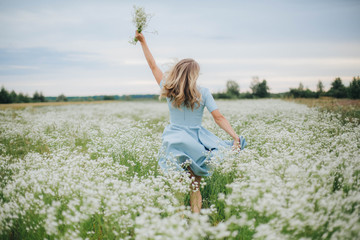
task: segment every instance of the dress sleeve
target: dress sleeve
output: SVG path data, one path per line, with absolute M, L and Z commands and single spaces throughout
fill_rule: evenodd
M 215 110 L 218 109 L 218 108 L 214 99 L 211 93 L 208 88 L 205 88 L 204 101 L 206 107 L 210 113 Z

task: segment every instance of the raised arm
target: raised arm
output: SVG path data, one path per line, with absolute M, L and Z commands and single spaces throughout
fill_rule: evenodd
M 146 42 L 145 38 L 142 33 L 138 33 L 138 31 L 136 31 L 135 37 L 138 39 L 141 44 L 142 48 L 143 51 L 148 64 L 158 84 L 159 84 L 163 77 L 163 74 L 159 67 L 156 64 L 155 60 L 152 55 L 150 51 Z

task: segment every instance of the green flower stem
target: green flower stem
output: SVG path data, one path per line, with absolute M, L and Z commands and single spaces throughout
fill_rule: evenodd
M 141 30 L 143 29 L 139 28 L 137 29 L 138 33 L 141 33 L 143 31 Z M 138 41 L 138 40 L 135 36 L 134 39 L 135 45 Z

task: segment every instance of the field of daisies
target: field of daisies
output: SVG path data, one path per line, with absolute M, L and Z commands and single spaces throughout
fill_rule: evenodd
M 277 239 L 360 239 L 360 125 L 356 122 L 345 121 L 335 114 L 298 104 L 279 100 L 234 100 L 229 101 L 217 101 L 220 110 L 238 133 L 246 137 L 248 145 L 240 154 L 229 150 L 223 152 L 224 160 L 221 164 L 213 164 L 213 176 L 202 179 L 201 190 L 203 197 L 203 209 L 201 214 L 192 214 L 189 205 L 190 179 L 182 173 L 176 172 L 169 174 L 162 173 L 157 163 L 163 129 L 169 122 L 167 103 L 154 101 L 142 102 L 120 102 L 40 107 L 20 110 L 0 110 L 0 239 Z M 224 140 L 231 140 L 227 134 L 215 124 L 209 113 L 205 110 L 203 126 Z

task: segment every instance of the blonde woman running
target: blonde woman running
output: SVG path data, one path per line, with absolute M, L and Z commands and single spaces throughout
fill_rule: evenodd
M 202 200 L 200 190 L 200 185 L 201 177 L 210 175 L 209 168 L 207 162 L 211 156 L 217 152 L 220 146 L 242 150 L 246 145 L 246 141 L 242 136 L 238 136 L 224 116 L 220 112 L 208 88 L 201 87 L 196 85 L 199 74 L 200 68 L 198 63 L 192 59 L 184 59 L 180 61 L 172 68 L 166 77 L 156 63 L 149 49 L 144 36 L 136 31 L 135 36 L 141 44 L 147 62 L 161 90 L 160 97 L 166 97 L 170 113 L 170 124 L 164 129 L 162 137 L 162 149 L 165 154 L 159 154 L 159 165 L 165 171 L 170 168 L 174 167 L 179 170 L 188 170 L 193 180 L 192 188 L 190 194 L 190 202 L 191 210 L 196 213 L 200 212 L 202 205 Z M 224 141 L 206 129 L 201 125 L 202 121 L 203 111 L 205 106 L 212 115 L 216 123 L 232 137 L 233 141 Z

